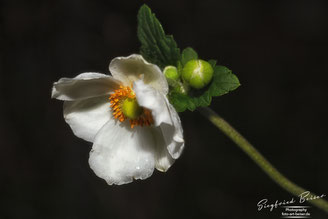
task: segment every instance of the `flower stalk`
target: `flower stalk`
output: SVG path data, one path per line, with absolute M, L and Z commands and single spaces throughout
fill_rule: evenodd
M 301 194 L 308 191 L 297 185 L 288 179 L 283 175 L 268 161 L 263 156 L 260 152 L 255 149 L 253 145 L 248 142 L 238 131 L 234 129 L 231 125 L 209 108 L 205 107 L 206 108 L 198 108 L 199 112 L 218 128 L 227 136 L 241 149 L 266 173 L 270 178 L 284 189 L 297 197 Z M 314 198 L 314 199 L 306 200 L 315 206 L 323 210 L 328 213 L 328 202 L 321 198 Z M 318 196 L 310 192 L 308 197 L 318 197 Z

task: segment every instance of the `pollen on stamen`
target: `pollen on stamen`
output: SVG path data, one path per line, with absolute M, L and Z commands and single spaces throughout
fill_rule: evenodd
M 142 111 L 140 115 L 136 118 L 131 119 L 131 117 L 129 118 L 125 115 L 124 114 L 122 110 L 122 105 L 123 103 L 127 98 L 132 99 L 136 99 L 135 93 L 133 91 L 129 86 L 120 86 L 120 88 L 114 91 L 114 93 L 110 95 L 109 99 L 110 101 L 110 108 L 111 106 L 113 112 L 112 113 L 115 119 L 117 119 L 121 122 L 123 122 L 128 119 L 130 123 L 130 127 L 133 128 L 136 126 L 149 126 L 153 124 L 154 122 L 152 116 L 151 111 L 145 108 L 142 108 Z

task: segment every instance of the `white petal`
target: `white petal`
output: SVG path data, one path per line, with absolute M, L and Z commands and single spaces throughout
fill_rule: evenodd
M 95 139 L 92 151 L 90 153 L 89 164 L 97 176 L 106 180 L 108 184 L 115 184 L 119 185 L 128 183 L 133 181 L 133 179 L 145 179 L 151 176 L 153 172 L 155 164 L 155 155 L 154 150 L 155 140 L 150 127 L 140 127 L 138 126 L 131 129 L 128 122 L 122 123 L 116 120 L 112 119 L 107 123 L 106 123 L 97 135 Z
M 142 80 L 139 80 L 134 82 L 133 87 L 134 92 L 135 92 L 138 103 L 141 106 L 151 110 L 154 120 L 155 126 L 160 126 L 161 122 L 162 123 L 172 124 L 172 121 L 170 117 L 169 111 L 166 105 L 166 100 L 165 102 L 166 97 L 161 93 L 151 87 L 146 85 Z
M 97 97 L 81 100 L 73 101 L 64 101 L 64 116 L 65 120 L 70 126 L 76 136 L 81 138 L 87 141 L 93 142 L 94 138 L 98 132 L 106 122 L 108 122 L 111 117 L 112 112 L 111 111 L 110 104 L 107 96 L 103 96 Z
M 165 124 L 161 125 L 161 128 L 165 139 L 168 145 L 167 148 L 172 157 L 175 159 L 179 158 L 182 153 L 184 146 L 183 131 L 181 121 L 176 111 L 173 106 L 169 103 L 167 99 L 166 98 L 167 105 L 170 112 L 171 118 L 173 122 L 174 129 Z
M 114 90 L 119 88 L 120 82 L 111 76 L 103 74 L 97 73 L 83 73 L 74 78 L 62 78 L 57 82 L 53 83 L 52 93 L 52 97 L 61 100 L 69 100 L 69 101 L 73 100 L 84 99 L 92 97 L 100 96 L 108 93 Z
M 152 129 L 153 135 L 156 141 L 155 148 L 156 163 L 155 164 L 156 169 L 160 171 L 165 172 L 172 166 L 175 160 L 172 157 L 169 153 L 167 147 L 162 131 L 160 128 L 161 127 L 153 127 Z
M 149 85 L 158 90 L 166 95 L 168 92 L 168 85 L 166 79 L 164 75 L 159 68 L 159 67 L 144 60 L 144 58 L 140 55 L 134 54 L 127 57 L 118 57 L 112 60 L 110 64 L 109 69 L 115 79 L 122 81 L 126 86 L 131 86 L 134 81 L 143 78 L 144 82 Z
M 181 154 L 183 150 L 184 146 L 183 131 L 181 123 L 178 114 L 174 108 L 169 102 L 165 96 L 159 92 L 149 86 L 145 85 L 142 80 L 134 82 L 133 88 L 136 95 L 137 100 L 140 106 L 144 107 L 151 110 L 154 121 L 154 125 L 160 127 L 161 129 L 169 152 L 174 159 L 177 159 Z

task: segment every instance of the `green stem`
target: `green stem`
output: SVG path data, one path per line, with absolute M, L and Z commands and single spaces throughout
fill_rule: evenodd
M 228 123 L 222 118 L 209 108 L 199 108 L 199 110 L 203 116 L 204 116 L 209 120 L 226 135 L 242 149 L 257 165 L 261 167 L 261 168 L 270 178 L 287 191 L 291 193 L 296 196 L 298 196 L 303 193 L 308 191 L 297 185 L 292 182 L 283 175 L 258 152 L 245 138 Z M 323 210 L 328 213 L 328 202 L 313 193 L 309 193 L 306 198 L 314 198 L 311 200 L 307 200 L 315 206 Z

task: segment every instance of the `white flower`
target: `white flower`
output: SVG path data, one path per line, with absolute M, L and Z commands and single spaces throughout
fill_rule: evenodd
M 53 84 L 52 97 L 64 101 L 64 117 L 76 136 L 94 143 L 89 158 L 89 163 L 96 175 L 106 180 L 107 184 L 123 184 L 131 182 L 135 179 L 145 179 L 151 176 L 155 168 L 161 171 L 166 171 L 181 154 L 184 147 L 183 130 L 177 113 L 166 97 L 168 90 L 168 84 L 161 70 L 156 66 L 145 61 L 142 56 L 136 54 L 126 57 L 119 57 L 112 60 L 109 67 L 112 76 L 98 73 L 83 73 L 74 78 L 62 78 Z

